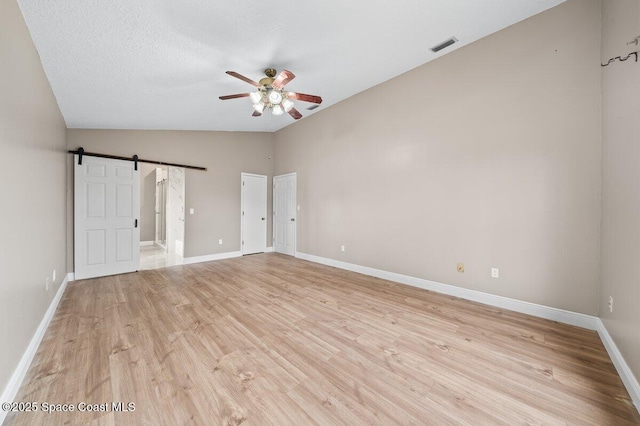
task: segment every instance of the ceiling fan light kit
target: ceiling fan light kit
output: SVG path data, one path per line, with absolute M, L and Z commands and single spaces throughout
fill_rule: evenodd
M 251 92 L 250 95 L 249 95 L 253 103 L 256 104 L 260 103 L 262 99 L 262 94 L 258 91 L 254 92 Z
M 268 97 L 267 95 L 269 102 L 273 105 L 279 105 L 283 98 L 283 94 L 278 91 L 274 89 L 270 89 L 272 90 L 268 91 Z
M 264 104 L 262 103 L 254 103 L 253 106 L 254 110 L 259 113 L 262 114 L 264 110 Z
M 248 93 L 222 96 L 218 97 L 222 100 L 234 99 L 246 97 L 250 97 L 254 111 L 252 116 L 256 117 L 262 115 L 266 109 L 270 110 L 273 115 L 282 115 L 286 112 L 296 120 L 301 118 L 302 114 L 294 108 L 294 103 L 292 99 L 319 104 L 322 102 L 322 98 L 318 96 L 284 91 L 285 85 L 296 77 L 294 74 L 286 69 L 276 76 L 277 72 L 272 68 L 265 69 L 265 77 L 256 82 L 233 71 L 227 71 L 226 73 L 256 87 L 256 91 Z
M 284 98 L 281 102 L 282 107 L 284 108 L 285 112 L 288 112 L 293 108 L 294 104 L 294 103 L 287 98 Z

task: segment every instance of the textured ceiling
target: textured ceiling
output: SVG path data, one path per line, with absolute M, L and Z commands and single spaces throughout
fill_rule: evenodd
M 556 5 L 565 0 L 404 0 L 395 2 L 375 0 L 337 1 L 284 0 L 272 2 L 256 0 L 235 1 L 103 0 L 18 0 L 68 128 L 212 130 L 245 131 L 275 131 L 294 122 L 290 115 L 251 117 L 252 110 L 249 98 L 221 101 L 217 96 L 251 91 L 253 87 L 224 73 L 230 69 L 257 81 L 262 77 L 264 68 L 289 69 L 297 76 L 286 89 L 322 96 L 324 102 L 315 112 L 481 38 Z M 454 35 L 460 42 L 436 55 L 429 49 Z M 297 101 L 296 106 L 305 117 L 312 114 L 307 103 Z

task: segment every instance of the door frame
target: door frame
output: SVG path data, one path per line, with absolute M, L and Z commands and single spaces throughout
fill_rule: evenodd
M 275 179 L 278 178 L 295 177 L 294 188 L 294 229 L 293 248 L 294 250 L 293 257 L 297 257 L 297 225 L 298 221 L 297 214 L 298 209 L 297 200 L 297 172 L 292 172 L 284 174 L 281 175 L 273 176 L 272 195 L 272 243 L 273 251 L 276 252 L 275 238 L 276 232 L 276 221 L 275 214 L 276 202 Z
M 267 198 L 266 197 L 267 203 L 265 207 L 265 218 L 267 217 L 268 209 L 268 176 L 254 173 L 241 172 L 240 186 L 241 192 L 240 227 L 241 225 L 240 234 L 240 251 L 241 255 L 244 255 L 244 213 L 244 179 L 246 176 L 253 177 L 266 178 Z M 267 250 L 267 242 L 265 237 L 265 253 Z M 265 231 L 268 229 L 265 222 Z

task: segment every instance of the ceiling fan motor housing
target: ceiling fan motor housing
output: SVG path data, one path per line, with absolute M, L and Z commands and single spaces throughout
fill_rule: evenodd
M 260 80 L 259 79 L 259 84 L 263 86 L 269 86 L 274 82 L 275 78 L 277 72 L 276 69 L 271 68 L 267 68 L 264 72 L 265 72 L 266 77 L 265 77 Z

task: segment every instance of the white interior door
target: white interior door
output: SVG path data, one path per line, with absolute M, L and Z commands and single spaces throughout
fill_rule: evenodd
M 267 226 L 267 176 L 242 173 L 242 188 L 241 205 L 242 215 L 241 217 L 242 255 L 266 252 Z
M 296 173 L 274 176 L 273 204 L 274 208 L 273 229 L 274 251 L 285 254 L 295 256 L 296 244 L 296 181 L 297 177 Z
M 140 230 L 138 226 L 138 218 L 140 206 L 140 172 L 134 169 L 134 162 L 83 156 L 82 165 L 78 165 L 78 154 L 75 158 L 74 220 L 75 278 L 79 279 L 110 275 L 135 271 L 139 269 L 139 250 Z

